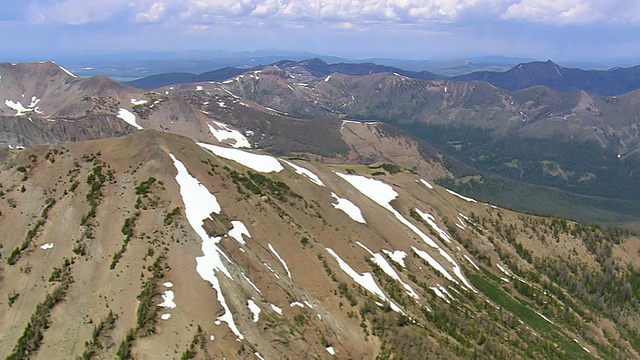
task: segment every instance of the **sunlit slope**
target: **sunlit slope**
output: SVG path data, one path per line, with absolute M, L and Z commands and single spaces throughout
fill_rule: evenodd
M 434 357 L 545 358 L 637 357 L 638 293 L 638 238 L 629 234 L 561 220 L 522 215 L 482 203 L 433 184 L 401 166 L 388 163 L 372 165 L 337 165 L 294 159 L 279 159 L 268 154 L 203 143 L 179 136 L 144 130 L 123 138 L 68 144 L 57 147 L 37 147 L 11 153 L 0 173 L 1 192 L 2 276 L 0 283 L 0 353 L 8 357 L 63 358 L 82 356 L 100 358 L 260 358 L 417 358 Z

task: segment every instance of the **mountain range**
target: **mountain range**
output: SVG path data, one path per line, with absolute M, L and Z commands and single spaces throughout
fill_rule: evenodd
M 399 73 L 364 73 L 368 67 L 348 68 L 361 75 L 339 74 L 317 63 L 313 69 L 285 64 L 250 70 L 219 82 L 175 83 L 151 91 L 130 87 L 105 77 L 78 78 L 54 63 L 0 64 L 0 163 L 0 355 L 10 359 L 39 358 L 199 359 L 350 358 L 409 359 L 439 358 L 536 359 L 640 358 L 640 237 L 630 230 L 640 217 L 634 192 L 625 198 L 594 185 L 572 188 L 602 178 L 618 161 L 633 174 L 615 179 L 622 186 L 633 183 L 638 148 L 632 120 L 634 93 L 609 99 L 584 92 L 564 93 L 540 87 L 511 93 L 484 82 L 463 83 L 445 79 L 415 79 Z M 575 218 L 600 218 L 598 225 L 552 216 L 538 216 L 506 209 L 490 199 L 516 198 L 518 207 L 527 205 L 524 196 L 538 197 L 540 206 L 557 214 L 570 209 Z M 537 162 L 556 183 L 556 190 L 529 175 Z M 569 167 L 597 149 L 601 152 L 581 169 Z M 500 172 L 500 163 L 521 173 L 517 181 Z M 567 161 L 550 156 L 563 149 L 575 149 Z M 482 190 L 487 199 L 479 200 L 458 189 Z M 529 155 L 507 151 L 524 142 Z M 606 222 L 627 224 L 627 229 L 602 226 Z
M 379 65 L 373 62 L 361 63 L 340 62 L 330 64 L 318 58 L 299 61 L 282 60 L 269 65 L 259 65 L 252 68 L 238 68 L 228 67 L 199 74 L 185 73 L 167 73 L 157 74 L 126 82 L 126 84 L 143 89 L 152 89 L 178 83 L 202 82 L 207 81 L 222 81 L 249 71 L 276 66 L 286 70 L 295 68 L 304 69 L 316 77 L 320 77 L 336 73 L 347 75 L 361 76 L 382 73 L 396 73 L 410 78 L 425 80 L 446 79 L 458 82 L 483 81 L 506 90 L 513 91 L 525 89 L 537 86 L 543 86 L 563 92 L 579 91 L 581 90 L 598 95 L 607 96 L 614 96 L 640 89 L 640 66 L 636 66 L 625 68 L 618 67 L 607 70 L 585 70 L 560 66 L 550 60 L 545 62 L 537 61 L 519 64 L 505 72 L 493 71 L 474 71 L 466 74 L 448 77 L 427 71 L 409 71 L 391 66 Z

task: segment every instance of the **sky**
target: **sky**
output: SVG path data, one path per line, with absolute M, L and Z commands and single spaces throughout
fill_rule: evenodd
M 640 59 L 640 0 L 634 0 L 287 0 L 3 0 L 0 15 L 0 61 L 11 61 L 22 58 L 52 59 L 80 55 L 103 55 L 147 51 L 165 52 L 198 51 L 251 51 L 261 49 L 280 49 L 359 59 L 375 57 L 430 60 L 492 55 L 575 61 L 627 60 Z

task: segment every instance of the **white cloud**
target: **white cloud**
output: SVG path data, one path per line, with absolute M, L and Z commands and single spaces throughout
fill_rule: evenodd
M 257 18 L 283 23 L 289 21 L 304 22 L 308 21 L 347 24 L 352 24 L 357 27 L 367 23 L 427 23 L 431 24 L 460 22 L 465 24 L 480 21 L 491 21 L 502 20 L 552 24 L 556 25 L 600 23 L 640 23 L 640 8 L 636 1 L 622 0 L 412 0 L 166 0 L 143 0 L 134 2 L 129 0 L 36 0 L 31 3 L 30 17 L 33 21 L 59 23 L 78 24 L 116 20 L 144 22 L 179 21 L 187 27 L 191 25 L 210 25 L 231 22 L 255 22 Z
M 501 15 L 501 18 L 507 20 L 520 20 L 530 22 L 535 22 L 552 24 L 557 25 L 580 24 L 609 23 L 616 24 L 640 24 L 640 7 L 635 1 L 621 0 L 609 0 L 605 1 L 599 0 L 521 0 L 512 3 Z
M 147 12 L 141 12 L 136 15 L 135 20 L 137 22 L 157 22 L 162 19 L 166 11 L 165 5 L 156 1 Z
M 603 15 L 591 7 L 588 2 L 580 0 L 566 0 L 562 1 L 554 0 L 523 0 L 518 3 L 511 5 L 507 9 L 502 15 L 502 19 L 513 20 L 524 20 L 536 22 L 540 22 L 560 24 L 567 24 L 590 23 L 602 19 Z

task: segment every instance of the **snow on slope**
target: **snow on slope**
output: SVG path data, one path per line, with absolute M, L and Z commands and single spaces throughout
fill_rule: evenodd
M 384 301 L 390 303 L 391 309 L 399 313 L 402 313 L 402 310 L 386 296 L 379 286 L 376 283 L 371 273 L 367 272 L 360 274 L 357 272 L 336 253 L 330 248 L 325 248 L 334 258 L 338 263 L 340 268 L 357 283 L 368 291 L 377 296 Z
M 282 171 L 284 168 L 276 158 L 272 156 L 263 154 L 256 154 L 241 150 L 223 147 L 205 143 L 197 142 L 198 145 L 218 156 L 233 161 L 250 168 L 258 172 L 266 173 Z
M 253 316 L 252 320 L 254 323 L 258 322 L 260 313 L 261 311 L 260 307 L 251 299 L 250 299 L 248 300 L 247 301 L 247 305 Z
M 250 238 L 251 236 L 248 230 L 242 221 L 237 220 L 233 220 L 234 221 L 231 221 L 232 226 L 233 226 L 231 230 L 229 230 L 228 235 L 233 238 L 240 243 L 240 244 L 245 245 L 246 243 L 242 235 L 245 235 Z
M 319 186 L 325 186 L 318 176 L 309 170 L 284 159 L 280 159 L 282 161 L 293 168 L 294 168 L 295 172 L 306 177 L 310 179 L 311 181 Z
M 475 292 L 477 292 L 463 275 L 460 267 L 454 259 L 445 251 L 441 248 L 428 236 L 410 222 L 396 210 L 389 203 L 399 195 L 390 185 L 378 180 L 369 178 L 359 175 L 335 173 L 348 182 L 364 195 L 392 213 L 397 219 L 411 230 L 417 235 L 426 243 L 437 250 L 451 265 L 454 273 L 462 282 L 465 286 Z M 422 252 L 427 256 L 420 255 L 439 271 L 447 274 L 449 279 L 453 279 L 448 273 L 445 268 L 426 252 Z M 421 250 L 412 247 L 417 252 Z
M 133 126 L 139 130 L 140 130 L 144 129 L 139 125 L 137 124 L 135 114 L 131 113 L 128 109 L 120 108 L 117 117 L 121 119 L 127 123 Z
M 175 178 L 180 187 L 180 191 L 185 207 L 185 213 L 187 220 L 195 232 L 202 240 L 202 251 L 204 255 L 196 258 L 196 270 L 203 279 L 211 283 L 217 294 L 217 299 L 224 310 L 223 315 L 219 316 L 217 322 L 226 322 L 230 329 L 241 341 L 244 337 L 237 327 L 234 320 L 233 315 L 227 304 L 217 277 L 218 272 L 225 274 L 229 279 L 233 280 L 222 260 L 221 256 L 227 257 L 217 245 L 221 241 L 220 237 L 210 237 L 203 226 L 203 220 L 208 218 L 212 213 L 220 214 L 221 208 L 215 196 L 208 191 L 206 187 L 195 178 L 191 176 L 185 166 L 174 155 L 170 154 L 178 173 Z
M 435 217 L 429 213 L 423 212 L 420 210 L 416 208 L 415 211 L 420 215 L 422 219 L 426 221 L 431 228 L 436 231 L 441 239 L 447 242 L 447 243 L 451 243 L 451 239 L 450 236 L 435 223 Z
M 371 260 L 375 263 L 389 276 L 393 279 L 399 282 L 405 289 L 408 295 L 409 295 L 415 299 L 419 299 L 418 295 L 411 286 L 404 282 L 396 272 L 393 268 L 381 254 L 372 252 L 368 247 L 358 241 L 356 243 L 368 252 L 372 256 Z
M 166 290 L 162 296 L 163 302 L 159 304 L 158 305 L 158 306 L 172 309 L 176 307 L 176 303 L 174 301 L 174 292 L 170 290 Z
M 446 189 L 446 191 L 455 196 L 466 201 L 476 203 L 474 202 L 478 202 L 476 200 L 462 195 L 455 192 L 449 189 Z
M 211 121 L 221 129 L 219 130 L 208 124 L 207 125 L 209 129 L 213 135 L 217 140 L 221 142 L 227 140 L 233 140 L 232 147 L 237 148 L 251 148 L 251 145 L 247 138 L 238 131 L 239 130 L 232 129 L 226 124 L 215 121 Z
M 432 185 L 430 183 L 423 179 L 421 179 L 417 180 L 428 188 L 432 190 L 434 189 Z
M 37 106 L 41 99 L 36 98 L 36 96 L 33 96 L 29 105 L 25 107 L 20 101 L 5 100 L 5 105 L 11 109 L 16 111 L 16 114 L 13 116 L 23 116 L 29 113 L 35 112 L 38 113 L 42 113 Z
M 279 255 L 273 246 L 272 246 L 270 242 L 268 245 L 269 250 L 273 253 L 280 262 L 286 271 L 289 278 L 291 279 L 291 274 L 287 265 L 283 258 Z
M 147 103 L 149 101 L 143 99 L 139 100 L 132 98 L 131 97 L 130 101 L 132 105 L 142 105 Z
M 404 269 L 406 266 L 404 260 L 404 259 L 407 255 L 406 251 L 398 250 L 392 252 L 388 250 L 383 249 L 382 251 L 387 255 L 395 262 L 402 266 Z
M 337 203 L 332 204 L 335 208 L 340 210 L 347 214 L 351 219 L 357 222 L 361 223 L 366 224 L 366 222 L 362 214 L 360 209 L 352 202 L 350 200 L 338 197 L 335 193 L 331 192 L 332 197 L 336 199 Z

